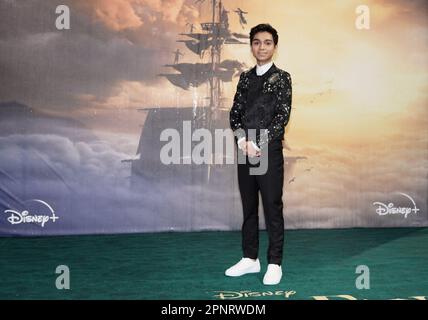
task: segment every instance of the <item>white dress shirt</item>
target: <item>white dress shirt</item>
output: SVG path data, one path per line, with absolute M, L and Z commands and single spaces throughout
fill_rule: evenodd
M 273 61 L 270 62 L 262 65 L 261 66 L 257 64 L 256 65 L 256 74 L 259 76 L 263 75 L 263 74 L 269 70 L 273 63 Z M 256 151 L 260 151 L 260 148 L 252 141 L 250 141 Z M 238 143 L 239 148 L 242 149 L 239 144 L 247 138 L 243 137 L 239 139 L 237 143 Z
M 256 74 L 259 76 L 263 75 L 264 73 L 268 71 L 273 64 L 273 61 L 270 62 L 265 64 L 264 64 L 260 66 L 257 63 L 256 66 Z

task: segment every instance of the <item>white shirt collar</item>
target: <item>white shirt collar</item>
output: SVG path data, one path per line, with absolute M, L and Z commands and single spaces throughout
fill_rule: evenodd
M 260 67 L 257 63 L 256 66 L 256 74 L 259 76 L 263 75 L 263 74 L 269 70 L 273 63 L 273 61 L 272 61 L 268 63 L 261 66 Z

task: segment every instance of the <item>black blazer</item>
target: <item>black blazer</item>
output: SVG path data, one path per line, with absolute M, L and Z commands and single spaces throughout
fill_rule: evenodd
M 257 131 L 255 144 L 261 149 L 265 148 L 272 140 L 283 139 L 285 127 L 289 120 L 291 110 L 292 98 L 292 83 L 290 74 L 272 64 L 271 68 L 261 76 L 256 76 L 256 66 L 249 70 L 241 73 L 233 103 L 229 117 L 231 129 L 235 132 L 237 140 L 248 135 L 248 129 L 267 129 L 267 134 L 261 134 L 260 130 Z M 252 89 L 256 83 L 256 77 L 263 77 L 261 91 L 255 97 Z

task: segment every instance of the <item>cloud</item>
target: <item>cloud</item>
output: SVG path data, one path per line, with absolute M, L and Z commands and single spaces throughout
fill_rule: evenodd
M 230 171 L 234 179 L 222 179 L 218 172 L 212 174 L 218 181 L 210 185 L 198 184 L 200 176 L 188 172 L 190 184 L 183 184 L 178 175 L 154 182 L 141 180 L 139 184 L 132 185 L 128 177 L 131 172 L 129 164 L 120 161 L 130 155 L 118 150 L 117 142 L 124 140 L 119 137 L 110 141 L 73 141 L 66 137 L 46 134 L 0 136 L 0 191 L 2 195 L 1 208 L 22 208 L 23 201 L 33 198 L 41 199 L 53 205 L 62 218 L 61 223 L 51 224 L 45 230 L 37 226 L 8 225 L 4 218 L 0 222 L 0 234 L 31 234 L 35 235 L 85 233 L 205 230 L 239 230 L 242 222 L 242 210 L 235 171 Z M 293 183 L 284 182 L 284 212 L 287 229 L 304 228 L 382 227 L 428 226 L 426 195 L 428 190 L 428 182 L 425 174 L 428 168 L 427 154 L 422 148 L 428 143 L 426 139 L 408 146 L 407 150 L 395 148 L 391 141 L 382 148 L 368 146 L 366 152 L 342 149 L 329 149 L 318 146 L 295 148 L 293 153 L 307 156 L 307 160 L 298 163 L 292 173 L 296 178 Z M 401 215 L 377 216 L 373 202 L 378 201 L 405 207 L 411 206 L 410 201 L 396 192 L 402 192 L 411 196 L 420 210 L 418 214 L 405 218 Z M 260 205 L 260 226 L 264 229 L 264 216 Z M 311 171 L 304 171 L 309 167 L 313 167 Z
M 176 177 L 156 182 L 135 178 L 138 183 L 134 186 L 130 181 L 131 169 L 130 164 L 120 162 L 132 156 L 119 150 L 124 147 L 115 145 L 123 141 L 123 137 L 114 137 L 110 140 L 74 141 L 67 137 L 54 134 L 13 134 L 0 137 L 0 234 L 19 234 L 34 235 L 137 232 L 200 230 L 207 229 L 227 230 L 239 227 L 239 194 L 231 192 L 225 193 L 225 189 L 234 189 L 237 185 L 230 185 L 218 191 L 215 186 L 204 188 L 198 183 L 195 175 L 195 184 L 185 185 Z M 9 225 L 3 211 L 7 209 L 25 210 L 28 199 L 41 199 L 54 207 L 61 220 L 41 228 L 36 225 Z
M 294 148 L 292 154 L 305 155 L 309 160 L 298 165 L 294 174 L 297 178 L 291 184 L 285 183 L 285 216 L 289 228 L 298 228 L 314 226 L 323 227 L 364 227 L 373 226 L 384 227 L 428 225 L 426 193 L 428 195 L 428 180 L 426 174 L 428 168 L 427 135 L 417 137 L 402 135 L 399 140 L 388 134 L 383 137 L 366 143 L 359 147 L 339 147 L 333 148 L 322 145 L 318 146 L 303 146 Z M 393 203 L 397 206 L 412 207 L 411 201 L 399 194 L 401 192 L 407 194 L 412 197 L 420 211 L 417 215 L 404 219 L 402 215 L 396 215 L 380 216 L 376 214 L 373 202 Z M 313 167 L 309 172 L 304 170 Z
M 159 83 L 165 80 L 156 75 L 164 70 L 163 64 L 171 62 L 172 53 L 177 47 L 177 33 L 183 30 L 188 18 L 193 20 L 197 12 L 194 7 L 178 1 L 67 1 L 59 3 L 54 0 L 35 0 L 30 3 L 22 2 L 13 3 L 0 2 L 0 44 L 2 48 L 0 54 L 1 76 L 0 100 L 18 100 L 37 108 L 63 110 L 70 110 L 88 107 L 79 97 L 89 95 L 101 102 L 116 94 L 117 87 L 123 81 L 136 81 L 145 85 Z M 60 30 L 55 29 L 55 7 L 60 4 L 65 4 L 70 7 L 71 17 L 71 30 Z M 157 17 L 152 20 L 147 17 Z
M 423 0 L 413 0 L 409 1 L 403 0 L 377 0 L 371 2 L 370 6 L 374 6 L 376 9 L 375 13 L 386 12 L 383 16 L 382 22 L 389 22 L 391 27 L 392 26 L 396 25 L 397 20 L 401 20 L 409 23 L 418 25 L 427 23 L 426 19 L 428 12 L 428 3 Z
M 78 6 L 83 8 L 92 13 L 108 27 L 114 30 L 120 30 L 130 28 L 136 28 L 142 26 L 143 22 L 136 13 L 131 4 L 136 1 L 119 0 L 109 1 L 108 2 L 100 0 L 94 0 L 90 1 L 77 1 L 75 2 Z
M 198 15 L 195 7 L 187 4 L 182 0 L 114 0 L 106 2 L 102 0 L 79 0 L 72 3 L 83 9 L 88 13 L 92 14 L 109 28 L 118 31 L 129 29 L 140 29 L 155 22 L 159 23 L 166 22 L 183 24 L 183 17 L 197 17 Z

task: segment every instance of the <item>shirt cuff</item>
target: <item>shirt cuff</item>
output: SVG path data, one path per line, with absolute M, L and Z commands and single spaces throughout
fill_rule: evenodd
M 238 140 L 237 142 L 239 149 L 241 149 L 240 144 L 240 142 L 246 140 L 246 137 L 242 137 L 239 139 Z

